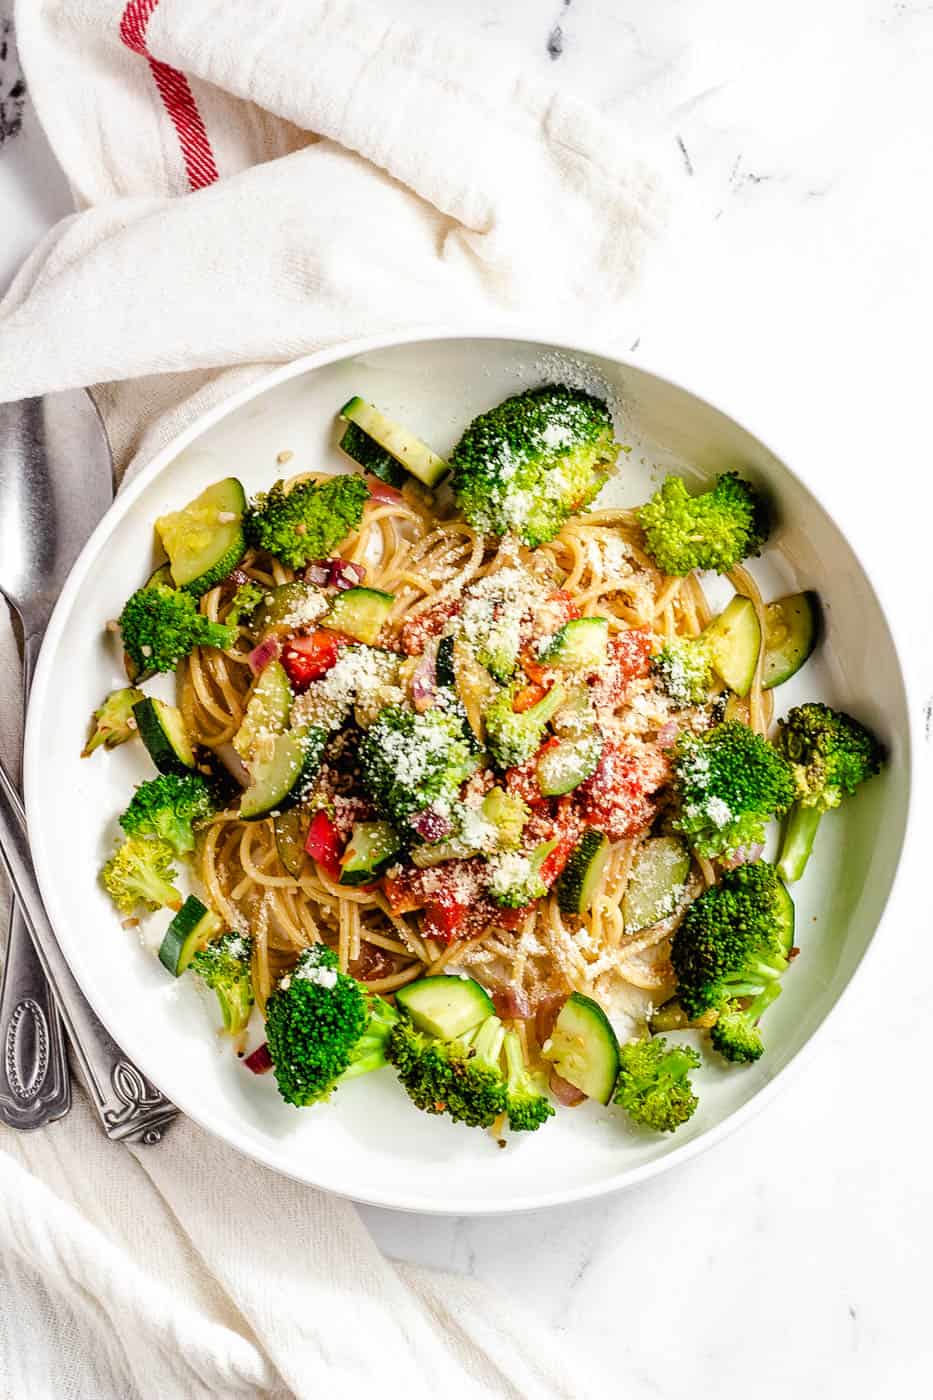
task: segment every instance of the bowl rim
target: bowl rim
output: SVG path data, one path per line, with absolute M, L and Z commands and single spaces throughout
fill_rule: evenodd
M 598 1198 L 624 1191 L 687 1162 L 721 1142 L 762 1111 L 804 1067 L 872 955 L 907 866 L 915 825 L 919 726 L 910 677 L 903 663 L 898 626 L 893 623 L 890 602 L 848 528 L 780 450 L 703 388 L 701 371 L 688 381 L 645 359 L 626 358 L 605 341 L 573 338 L 528 323 L 497 325 L 464 323 L 444 329 L 420 327 L 356 339 L 305 355 L 263 374 L 203 412 L 160 449 L 121 490 L 74 563 L 50 619 L 34 677 L 25 725 L 23 769 L 25 802 L 38 881 L 43 894 L 54 887 L 54 865 L 43 845 L 38 778 L 41 750 L 38 719 L 53 672 L 53 657 L 73 598 L 106 539 L 126 517 L 141 494 L 184 449 L 224 418 L 282 383 L 358 355 L 422 342 L 467 340 L 514 341 L 540 350 L 601 358 L 636 373 L 648 375 L 689 396 L 739 426 L 769 452 L 814 501 L 842 535 L 874 595 L 892 644 L 905 715 L 906 801 L 903 832 L 892 875 L 873 932 L 842 990 L 817 1026 L 790 1059 L 739 1108 L 695 1138 L 653 1160 L 599 1181 L 565 1189 L 552 1189 L 501 1202 L 453 1197 L 442 1205 L 422 1202 L 399 1191 L 350 1193 L 331 1181 L 315 1182 L 276 1161 L 274 1151 L 231 1134 L 230 1128 L 185 1093 L 172 1098 L 181 1113 L 237 1152 L 294 1181 L 362 1204 L 414 1214 L 480 1216 L 519 1214 Z M 109 1033 L 114 1034 L 106 1007 L 97 1003 L 75 967 L 71 968 L 82 990 Z M 159 1083 L 158 1068 L 134 1055 L 134 1060 L 155 1085 Z

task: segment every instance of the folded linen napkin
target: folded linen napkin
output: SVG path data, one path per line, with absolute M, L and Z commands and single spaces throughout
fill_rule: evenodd
M 15 21 L 31 98 L 74 191 L 79 212 L 55 227 L 21 271 L 0 309 L 0 394 L 6 399 L 94 383 L 121 470 L 140 465 L 197 413 L 270 364 L 365 334 L 524 318 L 608 328 L 663 217 L 656 183 L 623 134 L 579 101 L 524 77 L 500 54 L 396 23 L 381 12 L 336 0 L 20 0 Z M 35 1136 L 0 1133 L 0 1371 L 10 1394 L 81 1396 L 289 1394 L 357 1397 L 390 1374 L 400 1394 L 587 1397 L 608 1392 L 567 1344 L 512 1302 L 453 1276 L 434 1276 L 382 1259 L 351 1205 L 277 1177 L 181 1121 L 158 1149 L 129 1150 L 105 1142 L 80 1095 L 70 1118 Z M 16 694 L 4 665 L 4 700 Z

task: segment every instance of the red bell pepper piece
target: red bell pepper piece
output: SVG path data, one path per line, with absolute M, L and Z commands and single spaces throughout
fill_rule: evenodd
M 341 639 L 337 633 L 323 629 L 316 629 L 307 635 L 293 637 L 283 648 L 281 662 L 295 691 L 302 691 L 313 681 L 322 677 L 338 660 Z
M 319 810 L 313 817 L 309 827 L 304 850 L 323 870 L 331 880 L 338 882 L 341 871 L 341 857 L 344 843 L 335 824 L 325 811 Z

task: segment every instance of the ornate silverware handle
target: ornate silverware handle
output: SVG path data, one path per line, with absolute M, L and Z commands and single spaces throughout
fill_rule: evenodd
M 86 1083 L 107 1135 L 114 1140 L 132 1140 L 151 1145 L 159 1142 L 165 1129 L 178 1112 L 173 1105 L 153 1086 L 119 1048 L 86 1001 L 58 945 L 42 901 L 31 858 L 22 803 L 4 768 L 0 763 L 0 857 L 23 912 L 34 943 L 55 996 Z

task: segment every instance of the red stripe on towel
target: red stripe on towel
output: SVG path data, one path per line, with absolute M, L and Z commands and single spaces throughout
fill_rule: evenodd
M 147 59 L 160 96 L 178 137 L 190 188 L 195 191 L 217 181 L 219 177 L 209 139 L 188 81 L 183 73 L 153 58 L 149 53 L 146 42 L 146 28 L 159 0 L 130 0 L 120 20 L 120 38 L 126 46 Z

